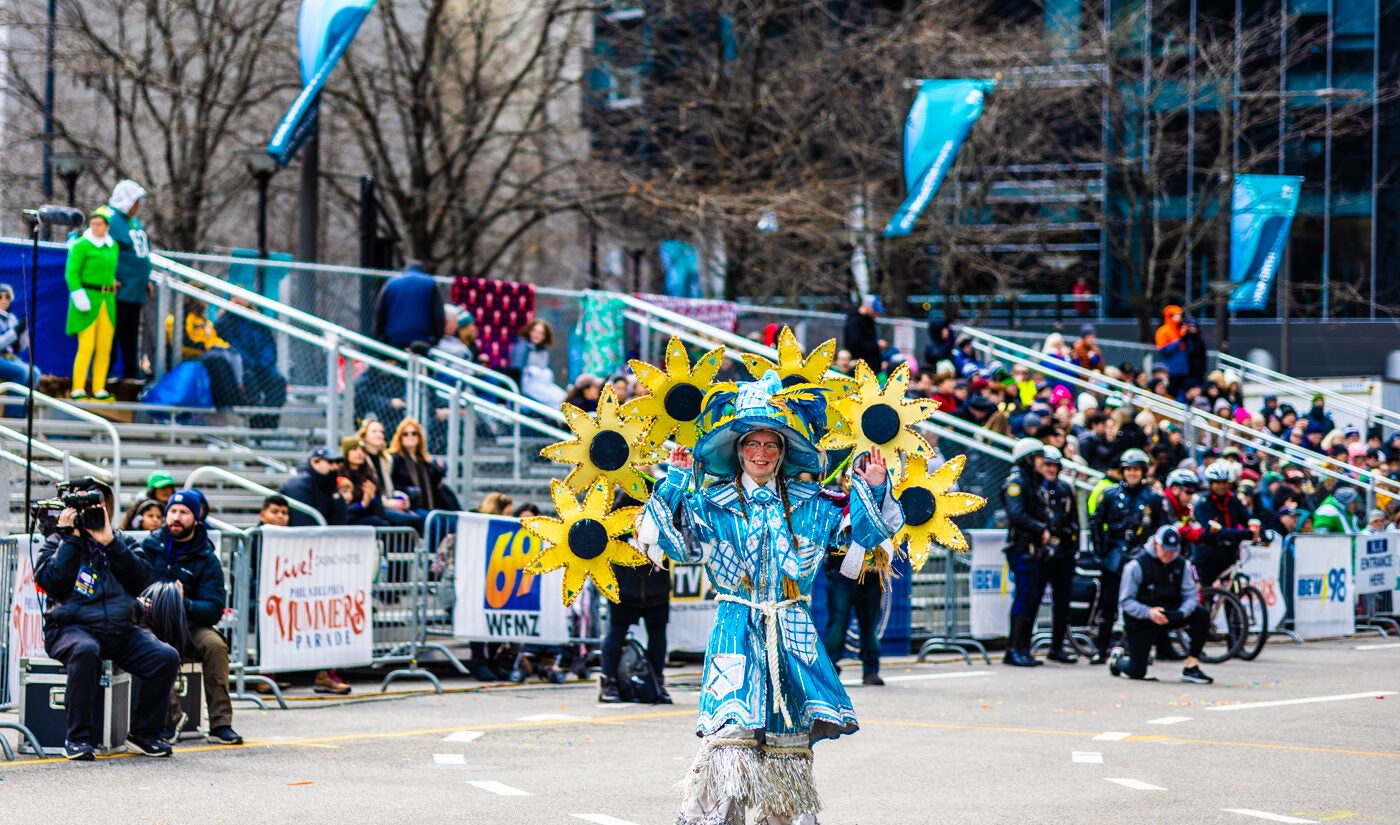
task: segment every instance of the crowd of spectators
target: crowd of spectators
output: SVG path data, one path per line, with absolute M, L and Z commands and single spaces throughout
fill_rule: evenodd
M 1147 479 L 1160 488 L 1172 470 L 1187 469 L 1203 479 L 1206 468 L 1217 462 L 1230 462 L 1238 496 L 1265 526 L 1280 532 L 1327 530 L 1357 532 L 1377 518 L 1394 530 L 1400 523 L 1400 500 L 1392 500 L 1384 483 L 1376 493 L 1374 519 L 1332 518 L 1338 498 L 1363 502 L 1373 480 L 1400 482 L 1400 433 L 1364 432 L 1354 425 L 1337 426 L 1320 393 L 1304 411 L 1267 395 L 1256 410 L 1245 405 L 1240 377 L 1229 370 L 1206 371 L 1206 350 L 1194 320 L 1170 306 L 1158 335 L 1158 365 L 1147 371 L 1125 362 L 1116 366 L 1107 362 L 1092 325 L 1085 324 L 1072 342 L 1057 332 L 1047 336 L 1038 358 L 1009 364 L 982 360 L 971 336 L 959 335 L 949 321 L 929 323 L 930 337 L 908 388 L 908 397 L 936 399 L 943 413 L 1012 438 L 1034 437 L 1063 451 L 1069 472 L 1076 463 L 1116 477 L 1119 457 L 1128 449 L 1143 449 L 1151 458 Z M 1161 414 L 1162 406 L 1144 404 L 1148 394 L 1178 401 L 1236 424 L 1226 435 L 1196 427 L 1194 443 L 1186 443 L 1185 420 Z M 910 360 L 881 341 L 880 372 Z M 1070 380 L 1072 364 L 1093 373 L 1088 382 Z M 1285 443 L 1268 442 L 1265 433 Z

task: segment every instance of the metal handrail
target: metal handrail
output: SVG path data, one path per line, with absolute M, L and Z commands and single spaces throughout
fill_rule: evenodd
M 1228 354 L 1221 354 L 1220 363 L 1239 371 L 1243 381 L 1252 373 L 1262 377 L 1263 382 L 1286 388 L 1304 398 L 1320 395 L 1335 408 L 1363 415 L 1368 427 L 1372 422 L 1387 423 L 1400 430 L 1400 414 L 1369 404 L 1363 404 L 1356 400 L 1333 390 L 1324 388 Z
M 66 475 L 37 464 L 32 464 L 33 471 L 47 477 L 52 481 L 57 482 L 61 482 L 66 480 Z M 24 457 L 6 450 L 0 450 L 0 459 L 17 465 L 23 467 L 31 463 Z
M 186 478 L 185 487 L 194 487 L 198 481 L 209 476 L 264 496 L 280 495 L 277 491 L 249 480 L 216 466 L 204 465 L 190 472 Z M 325 517 L 318 511 L 306 504 L 295 499 L 287 498 L 288 505 L 310 516 L 318 525 L 326 526 Z
M 111 421 L 74 405 L 33 390 L 25 386 L 11 382 L 2 382 L 0 386 L 0 396 L 12 392 L 27 397 L 33 403 L 51 407 L 74 417 L 97 425 L 106 431 L 112 442 L 113 463 L 112 484 L 114 500 L 121 501 L 121 442 L 119 433 Z
M 1145 409 L 1164 416 L 1198 424 L 1209 434 L 1224 439 L 1231 439 L 1242 445 L 1252 445 L 1255 451 L 1288 462 L 1303 464 L 1315 474 L 1332 478 L 1343 483 L 1350 483 L 1356 480 L 1346 474 L 1333 471 L 1306 451 L 1267 432 L 1256 430 L 1215 415 L 1145 391 L 1138 387 L 1067 362 L 1057 361 L 1053 370 L 1057 379 L 1090 391 L 1115 390 Z M 963 330 L 983 343 L 984 348 L 1000 350 L 1008 361 L 1043 371 L 1045 355 L 981 331 Z M 1370 484 L 1389 488 L 1400 493 L 1400 484 L 1367 473 Z
M 5 437 L 25 445 L 32 441 L 34 450 L 50 458 L 58 459 L 68 465 L 78 464 L 91 475 L 111 478 L 115 475 L 112 471 L 71 455 L 71 453 L 56 448 L 43 441 L 32 439 L 21 432 L 0 424 L 0 437 Z

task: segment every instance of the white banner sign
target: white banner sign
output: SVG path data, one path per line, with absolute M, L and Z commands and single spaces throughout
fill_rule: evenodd
M 261 551 L 259 628 L 260 668 L 270 672 L 361 666 L 371 663 L 373 656 L 373 578 L 379 567 L 379 552 L 373 527 L 332 527 L 264 528 Z
M 1276 631 L 1283 623 L 1287 609 L 1286 595 L 1281 587 L 1280 580 L 1282 557 L 1282 540 L 1277 538 L 1272 542 L 1263 545 L 1245 541 L 1241 546 L 1240 572 L 1248 576 L 1251 585 L 1260 591 L 1265 603 L 1270 633 Z
M 1355 562 L 1354 577 L 1357 594 L 1370 594 L 1390 591 L 1396 588 L 1396 545 L 1400 540 L 1400 532 L 1386 534 L 1363 534 L 1355 537 Z
M 532 554 L 541 551 L 540 542 L 522 529 L 518 519 L 462 512 L 459 517 L 455 546 L 455 581 L 454 636 L 477 641 L 564 644 L 570 639 L 568 613 L 561 602 L 563 569 L 539 576 L 528 573 L 525 568 Z
M 18 562 L 13 581 L 9 615 L 4 617 L 5 631 L 8 635 L 8 659 L 6 671 L 8 686 L 8 696 L 17 701 L 19 694 L 19 665 L 22 658 L 46 658 L 42 626 L 43 622 L 42 607 L 35 584 L 34 571 L 29 552 L 24 547 L 24 536 L 18 536 L 19 543 Z M 38 542 L 32 549 L 37 559 Z
M 1003 550 L 1007 539 L 1007 530 L 974 529 L 964 531 L 970 543 L 971 572 L 970 585 L 970 628 L 973 639 L 993 639 L 1008 637 L 1010 629 L 1009 611 L 1012 603 L 1014 588 Z
M 1294 582 L 1292 596 L 1296 632 L 1305 639 L 1311 639 L 1349 635 L 1354 632 L 1354 587 L 1351 576 L 1352 560 L 1352 536 L 1314 534 L 1297 536 L 1294 547 Z

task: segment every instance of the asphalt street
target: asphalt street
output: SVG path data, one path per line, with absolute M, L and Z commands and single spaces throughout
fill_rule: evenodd
M 1215 685 L 1182 685 L 1169 662 L 1153 667 L 1159 682 L 1128 682 L 1081 663 L 1024 670 L 980 663 L 886 661 L 886 687 L 850 687 L 863 729 L 853 736 L 816 746 L 816 769 L 827 825 L 890 823 L 1186 823 L 1337 822 L 1400 825 L 1400 640 L 1368 638 L 1270 646 L 1256 662 L 1207 666 Z M 450 678 L 446 695 L 410 693 L 379 697 L 376 684 L 358 683 L 352 701 L 296 700 L 290 710 L 260 711 L 240 703 L 234 723 L 249 744 L 233 748 L 186 740 L 167 761 L 125 755 L 84 764 L 26 758 L 0 765 L 0 823 L 480 823 L 491 825 L 649 825 L 673 822 L 678 798 L 674 785 L 688 767 L 698 744 L 693 732 L 698 669 L 673 671 L 675 706 L 599 705 L 588 683 L 478 688 L 474 682 Z

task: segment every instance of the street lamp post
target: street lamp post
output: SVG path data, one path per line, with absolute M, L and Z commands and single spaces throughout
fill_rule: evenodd
M 52 153 L 49 158 L 50 165 L 64 183 L 66 188 L 66 203 L 70 206 L 75 206 L 76 194 L 76 184 L 83 171 L 90 167 L 96 159 L 88 155 L 80 153 L 65 153 Z
M 264 271 L 262 262 L 268 258 L 267 231 L 267 204 L 270 181 L 279 168 L 276 160 L 263 149 L 238 150 L 235 154 L 244 160 L 247 170 L 257 183 L 258 189 L 257 234 L 257 252 L 260 263 L 255 268 L 254 292 L 262 296 L 264 289 Z

